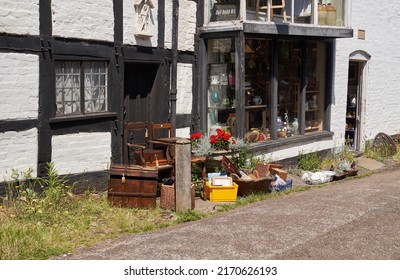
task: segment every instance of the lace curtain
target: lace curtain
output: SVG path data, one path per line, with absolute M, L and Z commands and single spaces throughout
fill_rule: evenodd
M 57 115 L 70 115 L 100 112 L 107 111 L 107 66 L 106 62 L 99 62 L 86 62 L 82 63 L 78 62 L 58 62 L 56 66 L 56 97 Z M 84 108 L 81 107 L 83 97 Z M 83 86 L 82 83 L 82 75 L 83 77 Z

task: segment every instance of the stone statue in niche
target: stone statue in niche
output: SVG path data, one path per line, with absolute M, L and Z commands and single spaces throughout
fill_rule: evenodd
M 138 21 L 137 19 L 137 23 L 135 26 L 135 36 L 142 37 L 152 37 L 152 35 L 149 26 L 151 19 L 151 11 L 154 7 L 154 6 L 151 0 L 135 0 L 134 7 L 135 5 L 135 11 L 137 15 Z

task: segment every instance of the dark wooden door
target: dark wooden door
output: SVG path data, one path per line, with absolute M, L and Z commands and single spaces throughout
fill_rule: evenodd
M 125 113 L 124 122 L 134 122 L 138 121 L 149 122 L 164 122 L 168 121 L 169 112 L 168 95 L 168 90 L 163 83 L 162 64 L 154 63 L 127 63 L 125 67 Z

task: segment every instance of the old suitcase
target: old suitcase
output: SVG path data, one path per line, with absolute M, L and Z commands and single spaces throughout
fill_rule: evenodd
M 157 185 L 158 171 L 156 167 L 144 167 L 133 165 L 113 164 L 110 169 L 110 176 L 108 184 L 108 199 L 112 205 L 130 208 L 155 208 L 156 206 Z

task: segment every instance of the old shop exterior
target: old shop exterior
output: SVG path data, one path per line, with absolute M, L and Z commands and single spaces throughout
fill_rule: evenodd
M 250 130 L 257 129 L 270 138 L 252 144 L 252 148 L 259 154 L 269 155 L 277 160 L 294 157 L 301 151 L 321 151 L 343 146 L 346 141 L 347 101 L 355 96 L 360 105 L 357 115 L 360 129 L 354 130 L 358 137 L 353 137 L 354 149 L 362 149 L 362 144 L 381 131 L 391 135 L 399 132 L 395 106 L 399 103 L 394 94 L 399 77 L 394 69 L 383 69 L 382 65 L 395 65 L 393 54 L 396 44 L 395 32 L 397 21 L 390 21 L 387 32 L 383 32 L 374 24 L 391 18 L 373 1 L 317 1 L 286 1 L 286 19 L 283 10 L 267 8 L 271 1 L 103 1 L 96 3 L 85 1 L 38 1 L 22 1 L 18 6 L 2 5 L 2 9 L 8 11 L 8 16 L 2 17 L 0 47 L 1 94 L 3 98 L 0 115 L 1 152 L 0 171 L 6 177 L 14 167 L 21 171 L 32 167 L 34 175 L 42 175 L 45 162 L 53 161 L 61 174 L 103 174 L 110 164 L 121 162 L 124 148 L 122 138 L 124 121 L 144 121 L 153 122 L 171 120 L 174 124 L 177 136 L 188 137 L 190 132 L 201 131 L 206 134 L 219 125 L 230 131 L 238 138 L 243 138 Z M 318 2 L 329 2 L 335 9 L 334 22 L 319 17 Z M 62 92 L 68 87 L 76 98 L 71 99 Z M 235 116 L 234 126 L 227 122 L 229 116 Z

